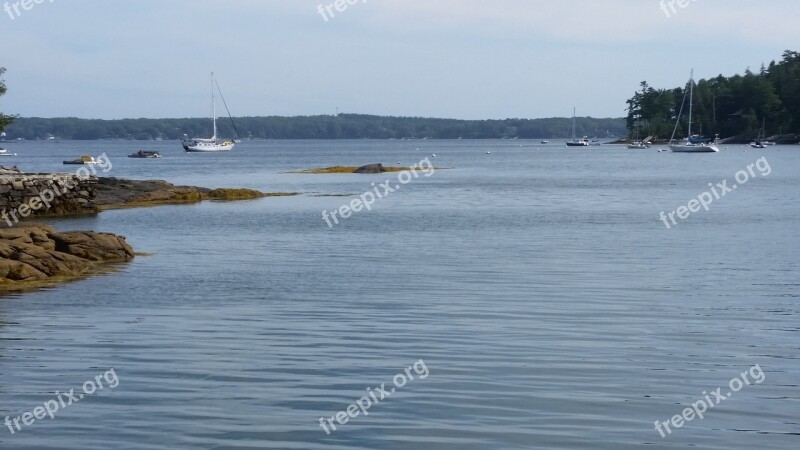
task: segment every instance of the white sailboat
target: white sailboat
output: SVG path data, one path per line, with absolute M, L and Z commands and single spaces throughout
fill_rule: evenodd
M 686 140 L 679 144 L 672 144 L 679 124 L 683 106 L 681 108 L 672 137 L 671 136 L 669 148 L 674 152 L 699 153 L 704 153 L 719 152 L 719 148 L 712 143 L 695 143 L 691 142 L 692 134 L 693 93 L 694 80 L 693 77 L 693 71 L 692 69 L 689 82 L 690 89 L 689 98 L 690 96 L 689 109 L 688 134 Z
M 649 143 L 645 141 L 639 141 L 640 122 L 640 118 L 641 117 L 637 116 L 636 125 L 635 140 L 627 145 L 628 149 L 649 149 L 650 147 Z
M 775 145 L 774 143 L 766 140 L 766 130 L 765 126 L 766 122 L 766 118 L 763 119 L 762 127 L 759 131 L 759 135 L 758 135 L 757 139 L 749 144 L 752 148 L 763 149 L 767 148 L 768 145 Z
M 566 143 L 567 147 L 588 147 L 590 144 L 588 137 L 584 137 L 581 139 L 576 139 L 576 110 L 575 107 L 573 111 L 572 128 L 572 140 Z
M 185 134 L 182 140 L 183 148 L 188 152 L 222 152 L 232 150 L 235 145 L 234 140 L 220 140 L 217 136 L 217 121 L 215 99 L 215 90 L 216 84 L 213 71 L 211 75 L 212 91 L 212 104 L 213 126 L 213 133 L 212 137 L 207 139 L 203 138 L 194 138 L 190 139 Z

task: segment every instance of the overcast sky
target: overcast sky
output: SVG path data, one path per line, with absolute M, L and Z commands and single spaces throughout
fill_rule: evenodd
M 17 14 L 12 7 L 15 1 L 5 2 L 11 9 L 0 12 L 1 64 L 9 70 L 4 76 L 10 92 L 0 99 L 0 111 L 25 116 L 103 118 L 153 117 L 200 117 L 209 115 L 209 72 L 215 71 L 231 112 L 236 116 L 333 114 L 338 106 L 340 112 L 477 119 L 488 118 L 570 116 L 574 104 L 580 116 L 613 117 L 625 115 L 625 101 L 644 79 L 655 87 L 675 87 L 685 83 L 692 67 L 698 77 L 736 74 L 779 58 L 785 49 L 800 50 L 800 0 L 696 0 L 663 12 L 659 0 L 361 0 L 325 20 L 317 10 L 334 0 L 47 0 Z

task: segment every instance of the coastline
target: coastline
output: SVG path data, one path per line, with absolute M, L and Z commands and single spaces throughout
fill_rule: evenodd
M 266 193 L 251 189 L 233 188 L 221 188 L 213 189 L 194 186 L 178 186 L 163 180 L 131 180 L 112 177 L 100 177 L 96 186 L 95 204 L 100 212 L 107 210 L 173 205 L 190 204 L 206 201 L 232 201 L 251 200 L 270 197 L 277 197 L 294 196 L 300 194 L 295 192 L 281 193 Z
M 297 195 L 299 193 L 266 193 L 250 189 L 219 188 L 214 189 L 192 186 L 177 186 L 162 180 L 132 180 L 113 178 L 96 178 L 94 189 L 90 194 L 92 209 L 68 211 L 55 208 L 42 210 L 30 219 L 5 227 L 0 227 L 0 298 L 6 294 L 54 286 L 114 271 L 122 264 L 132 261 L 136 255 L 124 236 L 96 231 L 82 231 L 58 232 L 51 226 L 41 222 L 48 218 L 75 216 L 101 213 L 106 210 L 188 204 L 210 201 L 234 201 Z M 11 196 L 11 192 L 0 192 L 0 196 Z

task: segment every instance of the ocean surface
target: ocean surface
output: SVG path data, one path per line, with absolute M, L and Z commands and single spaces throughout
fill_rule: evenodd
M 89 229 L 123 234 L 142 256 L 112 273 L 48 289 L 0 297 L 0 421 L 0 448 L 21 449 L 630 449 L 634 448 L 787 449 L 800 447 L 800 147 L 777 146 L 762 151 L 731 145 L 718 154 L 677 154 L 607 145 L 578 150 L 530 141 L 361 141 L 247 141 L 228 154 L 185 154 L 177 142 L 30 142 L 2 145 L 18 155 L 0 160 L 30 172 L 75 170 L 60 163 L 84 154 L 107 155 L 113 165 L 106 175 L 214 187 L 243 187 L 301 195 L 251 201 L 108 211 L 97 216 L 46 221 L 61 230 Z M 437 168 L 398 183 L 398 175 L 306 175 L 288 171 L 334 165 L 413 165 L 427 157 Z M 333 211 L 386 182 L 398 189 L 329 228 L 321 211 Z M 677 210 L 724 180 L 736 186 L 711 204 L 667 227 L 658 214 Z M 657 427 L 718 389 L 730 397 L 662 436 Z M 87 393 L 99 384 L 105 387 L 34 422 L 12 422 L 38 407 L 65 401 L 65 392 Z M 127 159 L 137 149 L 161 150 L 162 160 Z M 738 184 L 734 177 L 743 169 L 749 181 Z

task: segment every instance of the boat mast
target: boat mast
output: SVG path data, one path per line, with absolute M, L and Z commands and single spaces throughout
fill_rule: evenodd
M 692 135 L 692 123 L 693 101 L 693 87 L 694 83 L 693 78 L 693 69 L 692 69 L 689 82 L 690 84 L 690 96 L 689 115 L 688 136 L 691 137 Z
M 572 131 L 572 138 L 573 142 L 576 141 L 576 109 L 575 106 L 573 110 Z
M 213 135 L 212 139 L 216 142 L 217 135 L 216 116 L 215 102 L 214 81 L 214 74 L 212 71 L 211 76 L 211 82 L 212 104 L 213 126 Z

